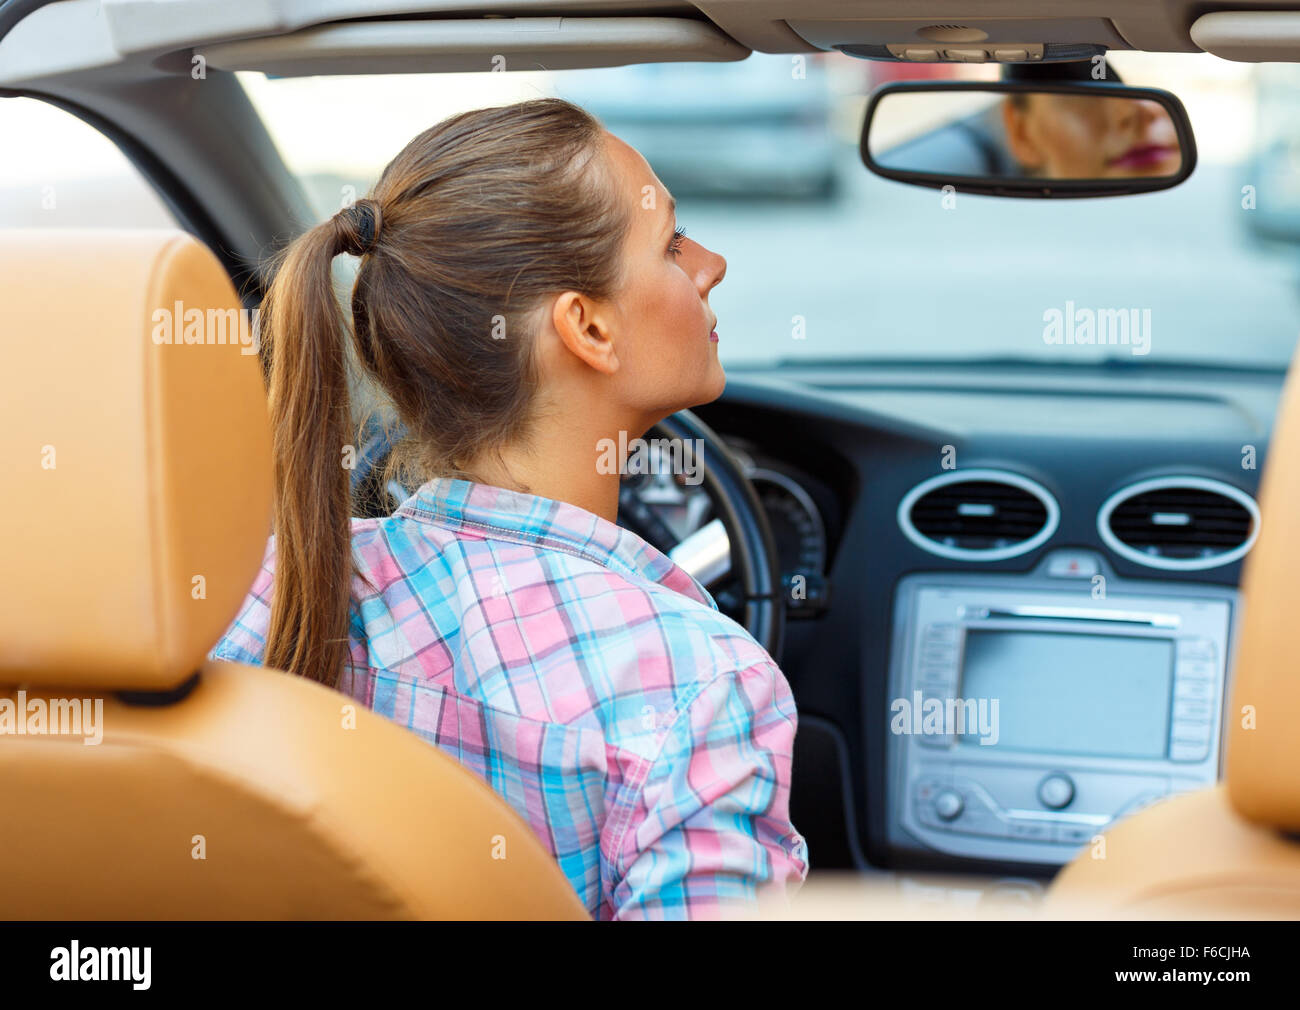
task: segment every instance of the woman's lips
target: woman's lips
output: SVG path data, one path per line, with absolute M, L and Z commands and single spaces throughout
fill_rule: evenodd
M 711 342 L 718 342 L 719 338 L 715 329 L 709 333 L 709 338 Z
M 1141 144 L 1130 148 L 1125 153 L 1109 162 L 1110 166 L 1122 168 L 1142 168 L 1151 167 L 1158 164 L 1177 152 L 1178 148 L 1166 145 L 1150 144 Z

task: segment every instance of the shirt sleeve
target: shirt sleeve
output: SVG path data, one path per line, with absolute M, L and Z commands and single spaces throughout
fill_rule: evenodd
M 265 651 L 265 640 L 269 625 L 274 563 L 274 537 L 270 537 L 262 565 L 236 618 L 209 654 L 209 659 L 230 661 L 252 665 L 261 665 Z
M 775 891 L 788 896 L 808 876 L 808 847 L 789 820 L 789 791 L 797 716 L 789 685 L 770 658 L 738 672 L 727 672 L 710 681 L 675 719 L 647 772 L 618 844 L 612 900 L 615 919 L 718 919 L 737 914 Z

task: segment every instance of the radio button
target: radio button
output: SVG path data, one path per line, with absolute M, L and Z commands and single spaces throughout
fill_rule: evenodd
M 1198 660 L 1213 661 L 1215 657 L 1214 643 L 1210 639 L 1204 638 L 1196 638 L 1194 639 L 1181 639 L 1178 643 L 1178 656 L 1180 660 Z
M 1170 760 L 1181 762 L 1190 762 L 1203 761 L 1209 754 L 1209 743 L 1173 741 L 1170 747 Z
M 1171 740 L 1175 743 L 1183 742 L 1190 743 L 1201 743 L 1207 741 L 1211 734 L 1211 723 L 1207 720 L 1178 720 L 1173 723 L 1171 734 Z
M 1077 845 L 1083 845 L 1090 844 L 1093 838 L 1105 829 L 1105 825 L 1093 825 L 1070 823 L 1058 823 L 1055 828 L 1055 841 L 1063 843 Z
M 1061 809 L 1069 805 L 1074 798 L 1075 792 L 1074 783 L 1067 775 L 1057 773 L 1046 776 L 1040 783 L 1038 789 L 1038 797 L 1041 803 L 1050 809 Z
M 959 833 L 991 837 L 1005 838 L 1008 834 L 1006 823 L 996 812 L 977 801 L 973 801 L 963 812 L 961 816 L 948 825 L 948 829 Z
M 961 794 L 951 790 L 947 790 L 938 794 L 934 800 L 934 809 L 938 816 L 945 822 L 951 821 L 960 816 L 965 808 L 965 802 Z
M 1209 720 L 1212 716 L 1212 704 L 1208 701 L 1189 699 L 1178 699 L 1174 702 L 1173 711 L 1173 716 L 1175 720 L 1189 719 L 1194 720 Z
M 1196 680 L 1213 680 L 1216 676 L 1216 669 L 1214 663 L 1206 660 L 1187 660 L 1180 658 L 1177 667 L 1177 677 L 1181 679 Z
M 1053 822 L 1030 819 L 1009 818 L 1007 821 L 1009 837 L 1025 840 L 1042 841 L 1053 841 Z
M 1175 699 L 1187 698 L 1201 700 L 1210 700 L 1214 695 L 1215 682 L 1211 681 L 1199 680 L 1185 680 L 1179 676 L 1176 680 L 1174 695 Z

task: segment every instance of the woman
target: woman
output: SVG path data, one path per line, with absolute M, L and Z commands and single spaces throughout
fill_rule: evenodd
M 1075 180 L 1174 176 L 1181 168 L 1182 156 L 1175 123 L 1161 104 L 1151 100 L 1101 95 L 1041 93 L 1013 93 L 1000 105 L 1007 148 L 1025 174 L 1050 179 Z
M 624 446 L 671 412 L 715 399 L 725 386 L 707 294 L 725 274 L 725 261 L 675 228 L 674 202 L 640 155 L 570 103 L 547 99 L 460 114 L 417 136 L 387 167 L 370 197 L 299 237 L 283 254 L 264 307 L 276 481 L 275 533 L 250 597 L 213 657 L 267 664 L 334 686 L 441 747 L 486 780 L 532 827 L 597 919 L 719 917 L 726 905 L 806 877 L 807 849 L 788 819 L 788 799 L 796 712 L 788 685 L 770 656 L 685 571 L 631 532 L 616 526 L 619 475 L 596 463 L 604 438 Z M 351 520 L 348 474 L 352 437 L 345 350 L 349 332 L 331 288 L 331 262 L 341 252 L 362 257 L 351 299 L 352 344 L 363 369 L 391 400 L 406 429 L 405 467 L 425 482 L 390 518 Z

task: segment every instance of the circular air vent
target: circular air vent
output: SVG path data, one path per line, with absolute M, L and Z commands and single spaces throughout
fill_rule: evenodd
M 1199 570 L 1227 564 L 1242 558 L 1255 543 L 1259 529 L 1259 509 L 1250 495 L 1226 483 L 1212 479 L 1182 476 L 1145 480 L 1123 488 L 1105 501 L 1098 514 L 1098 531 L 1103 541 L 1116 554 L 1148 567 L 1172 570 Z
M 897 520 L 905 536 L 920 548 L 941 557 L 974 561 L 996 561 L 1023 554 L 1045 543 L 1057 529 L 1060 509 L 1054 497 L 1042 485 L 1018 474 L 990 469 L 957 470 L 926 480 L 911 490 L 898 506 Z

